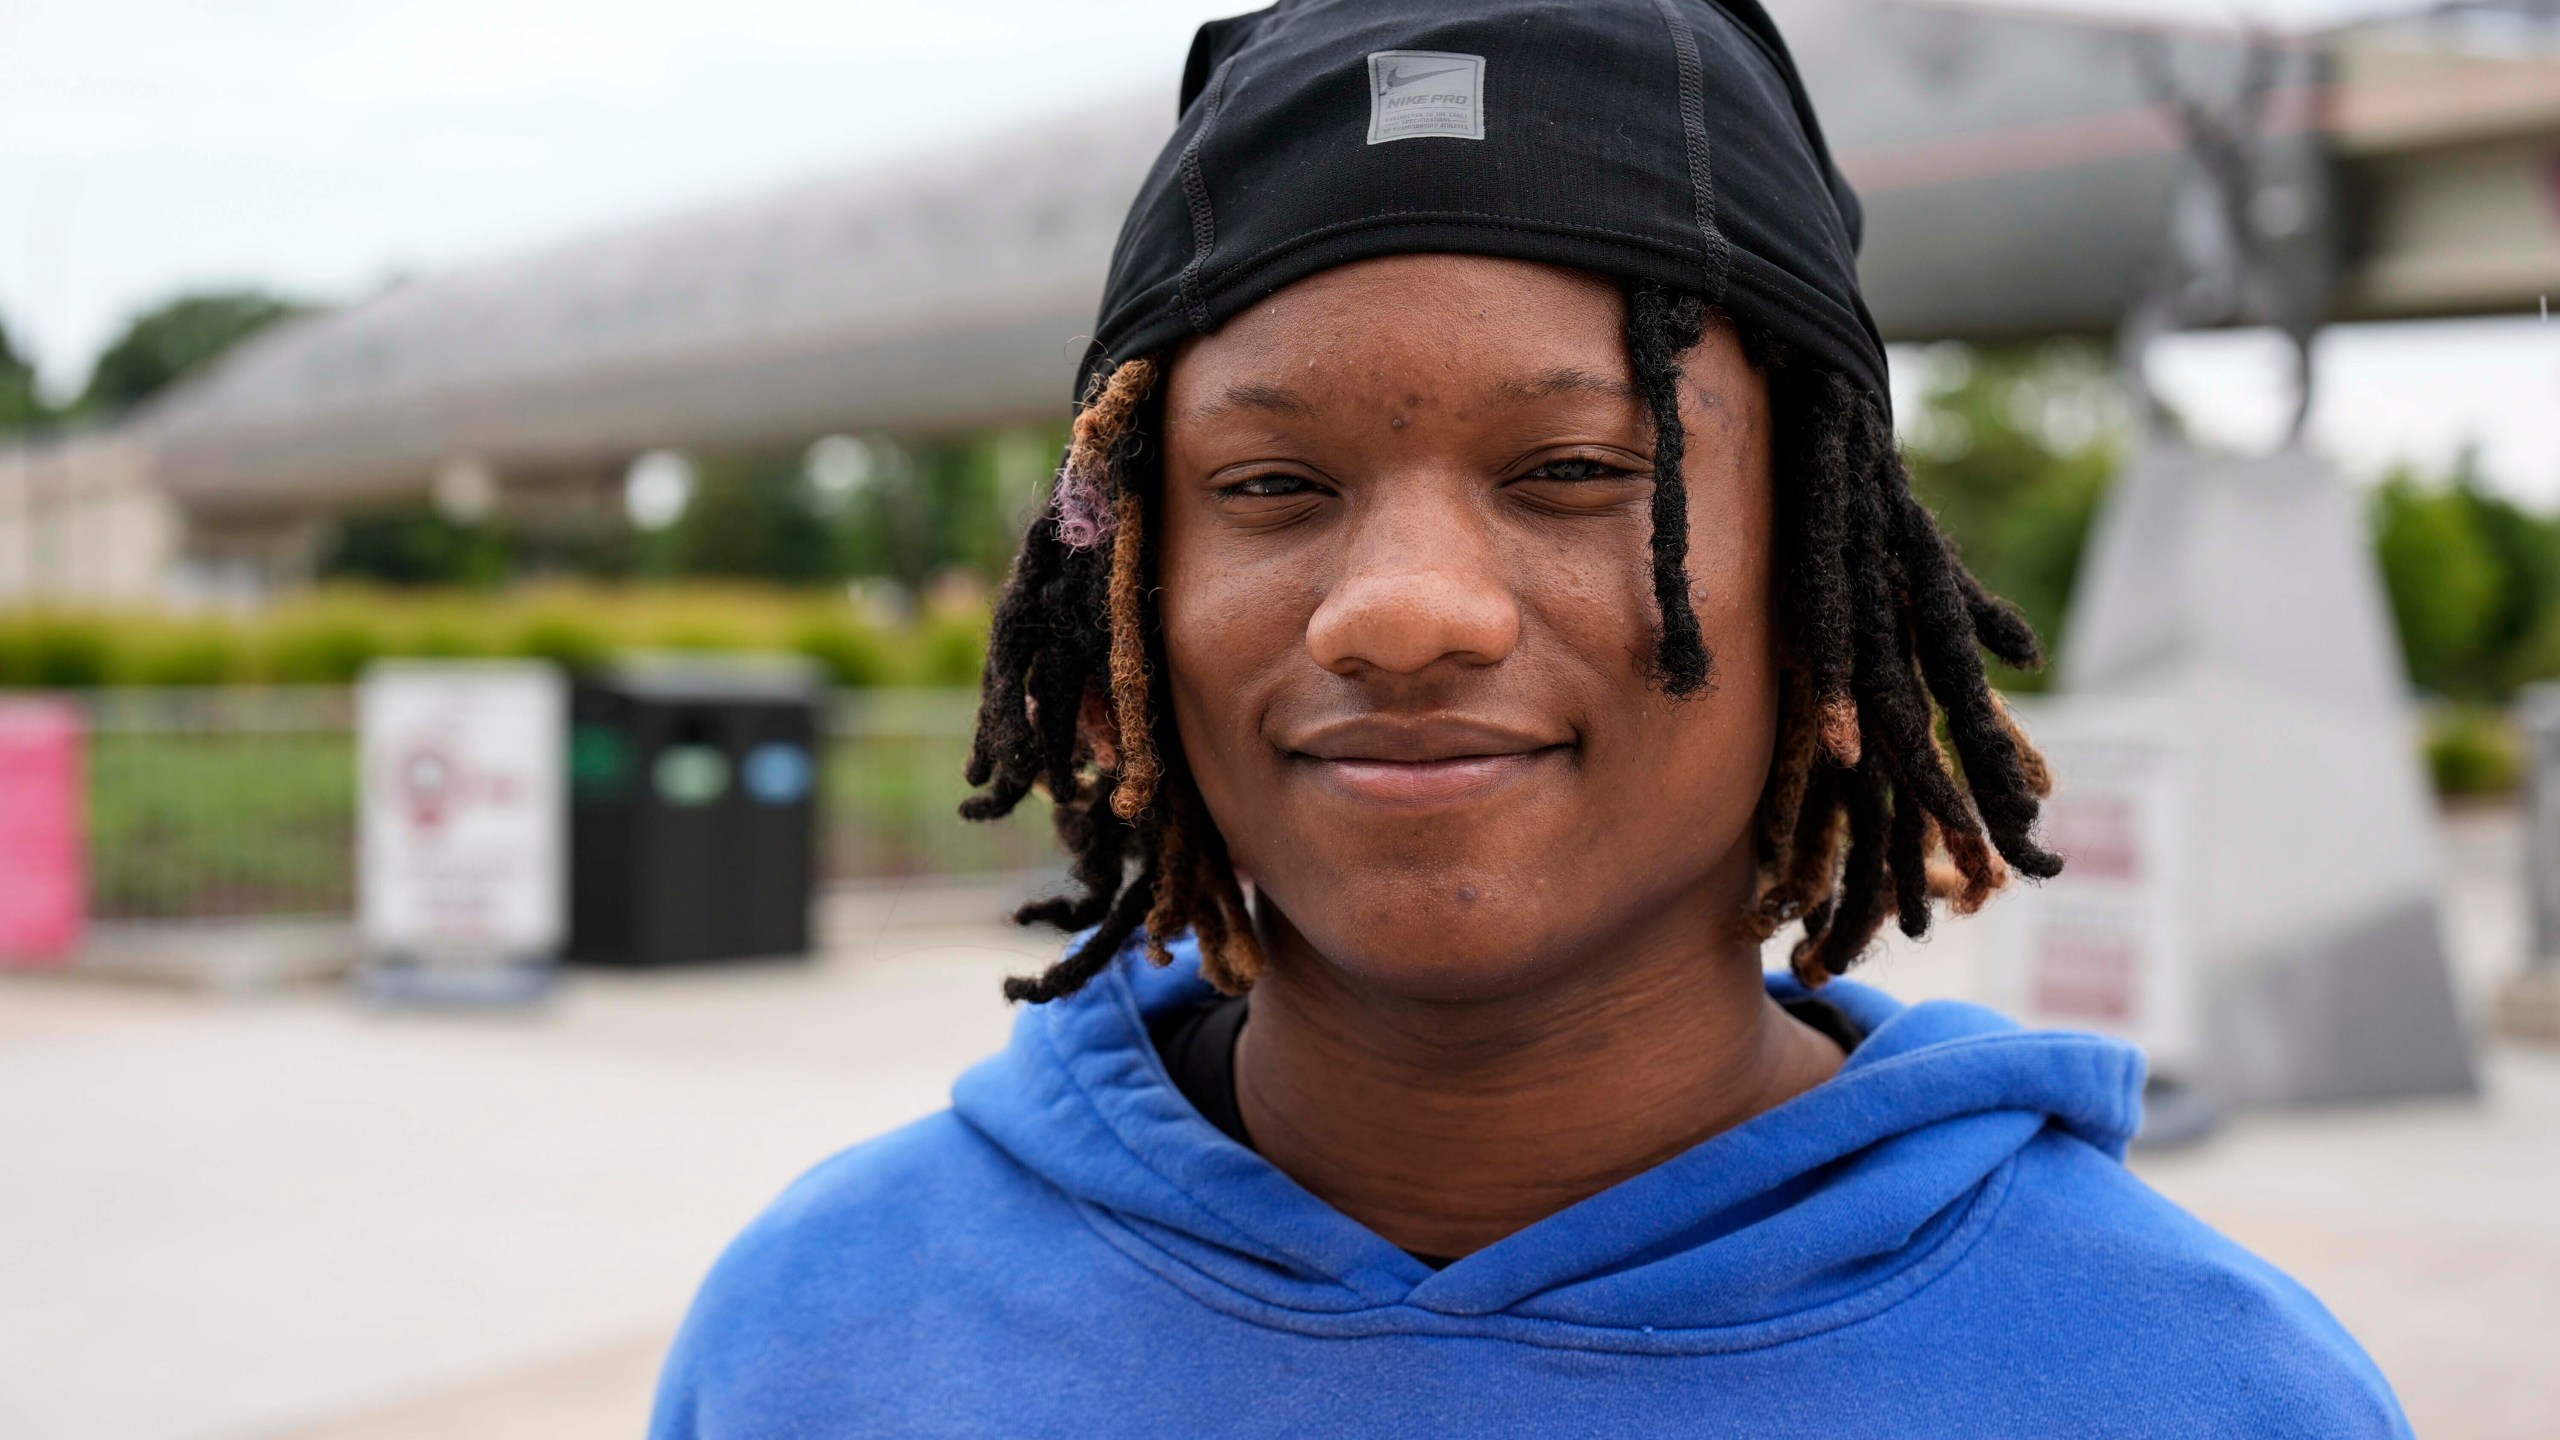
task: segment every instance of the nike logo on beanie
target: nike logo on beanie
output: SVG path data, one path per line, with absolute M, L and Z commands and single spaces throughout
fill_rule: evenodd
M 1441 69 L 1419 72 L 1402 72 L 1390 65 L 1381 74 L 1381 85 L 1383 90 L 1393 90 L 1421 80 L 1459 72 L 1468 68 L 1464 66 L 1454 66 Z
M 1367 139 L 1369 144 L 1428 137 L 1480 140 L 1484 138 L 1483 98 L 1486 61 L 1483 56 L 1445 52 L 1383 51 L 1366 56 L 1371 80 L 1371 114 Z M 1419 89 L 1411 88 L 1426 80 L 1440 83 Z

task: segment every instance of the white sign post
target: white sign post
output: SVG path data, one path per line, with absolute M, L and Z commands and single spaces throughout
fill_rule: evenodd
M 376 998 L 434 1003 L 489 1003 L 533 998 L 547 989 L 565 939 L 566 785 L 565 775 L 566 683 L 556 668 L 543 662 L 393 661 L 369 667 L 360 692 L 360 924 L 367 960 L 360 982 Z

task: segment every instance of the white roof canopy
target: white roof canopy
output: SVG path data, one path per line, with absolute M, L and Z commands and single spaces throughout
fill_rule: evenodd
M 445 462 L 466 458 L 507 474 L 613 469 L 644 449 L 793 446 L 830 432 L 924 433 L 1061 417 L 1126 204 L 1174 120 L 1169 95 L 1062 118 L 983 143 L 415 283 L 265 335 L 143 417 L 166 485 L 189 506 L 326 507 L 368 494 L 415 492 Z M 2175 127 L 2141 77 L 2138 32 L 2118 20 L 1890 0 L 1777 0 L 1776 9 L 1820 108 L 1832 147 L 1866 202 L 1865 288 L 1887 338 L 1998 337 L 2110 330 L 2162 250 L 2180 161 Z M 2444 170 L 2408 149 L 2560 127 L 2560 66 L 2498 60 L 2500 89 L 2477 79 L 2487 61 L 2465 56 L 2449 66 L 2392 65 L 2380 82 L 2350 78 L 2342 139 L 2299 124 L 2271 131 L 2270 146 L 2335 147 L 2361 165 L 2358 136 L 2405 112 L 2434 117 L 2455 99 L 2497 111 L 2394 144 L 2388 159 L 2421 180 Z M 2515 225 L 2551 234 L 2498 240 L 2513 276 L 2435 311 L 2501 302 L 2518 280 L 2560 289 L 2560 230 L 2532 203 L 2530 166 L 2516 170 Z M 2205 94 L 2228 89 L 2241 68 L 2238 35 L 2190 30 L 2161 35 L 2180 80 Z M 2342 300 L 2352 314 L 2418 313 L 2382 302 L 2350 275 Z M 2472 258 L 2425 252 L 2431 276 Z M 2367 122 L 2352 101 L 2392 100 Z

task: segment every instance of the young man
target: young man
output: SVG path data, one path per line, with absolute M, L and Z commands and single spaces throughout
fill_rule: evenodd
M 1080 933 L 1057 966 L 1008 987 L 1026 1006 L 1010 1049 L 961 1080 L 952 1110 L 833 1159 L 789 1191 L 720 1262 L 668 1364 L 659 1438 L 813 1435 L 2397 1435 L 2406 1431 L 2385 1382 L 2311 1296 L 2144 1188 L 2119 1163 L 2136 1115 L 2141 1063 L 2125 1047 L 1835 982 L 1890 914 L 1910 933 L 2059 863 L 2033 837 L 2043 766 L 1985 684 L 1978 647 L 2032 665 L 2034 637 L 1965 574 L 1908 490 L 1884 410 L 1884 360 L 1853 273 L 1856 219 L 1775 31 L 1751 0 L 1313 1 L 1207 26 L 1193 52 L 1179 129 L 1138 200 L 1115 258 L 1072 450 L 998 609 L 972 777 L 982 818 L 1047 791 L 1081 891 L 1024 912 Z M 1795 923 L 1792 975 L 1763 977 L 1761 942 Z

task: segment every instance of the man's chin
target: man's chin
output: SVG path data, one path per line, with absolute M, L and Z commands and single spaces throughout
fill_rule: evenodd
M 1551 978 L 1545 973 L 1568 947 L 1525 937 L 1522 926 L 1494 914 L 1481 917 L 1425 913 L 1391 924 L 1348 927 L 1342 935 L 1302 932 L 1319 962 L 1349 986 L 1378 997 L 1421 1003 L 1461 1003 L 1495 1001 L 1533 989 Z

